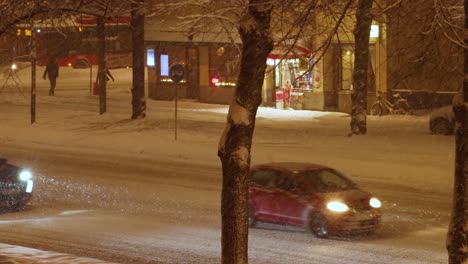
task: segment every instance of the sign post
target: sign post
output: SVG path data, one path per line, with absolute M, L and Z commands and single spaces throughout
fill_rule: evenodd
M 175 140 L 177 140 L 177 121 L 178 101 L 178 90 L 179 86 L 178 83 L 183 80 L 185 73 L 185 69 L 183 64 L 178 63 L 174 63 L 170 68 L 169 71 L 169 75 L 172 81 L 176 84 L 175 89 L 175 135 Z

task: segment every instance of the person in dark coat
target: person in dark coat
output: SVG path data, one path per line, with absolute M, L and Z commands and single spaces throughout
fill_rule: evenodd
M 43 79 L 45 80 L 47 75 L 49 80 L 50 84 L 49 96 L 53 96 L 56 85 L 56 80 L 59 75 L 59 66 L 55 58 L 51 58 L 48 64 L 47 65 L 43 75 Z

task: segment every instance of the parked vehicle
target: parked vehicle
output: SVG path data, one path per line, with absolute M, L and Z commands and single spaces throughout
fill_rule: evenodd
M 377 100 L 371 107 L 370 111 L 371 115 L 376 115 L 380 116 L 384 114 L 412 114 L 412 110 L 409 105 L 407 99 L 403 98 L 400 93 L 392 94 L 393 102 L 391 102 L 386 98 L 386 94 L 380 92 L 377 96 Z
M 450 105 L 444 107 L 438 108 L 432 111 L 430 115 L 429 122 L 429 128 L 432 134 L 450 135 L 454 134 L 455 126 L 455 116 L 453 111 L 453 107 Z
M 33 183 L 33 179 L 32 174 L 30 171 L 8 163 L 6 159 L 0 158 L 0 207 L 5 208 L 17 209 L 18 210 L 22 209 L 32 197 Z
M 249 192 L 249 226 L 253 227 L 259 222 L 265 222 L 282 225 L 289 225 L 303 228 L 320 238 L 325 238 L 331 234 L 365 232 L 373 232 L 381 223 L 380 201 L 369 193 L 361 189 L 349 179 L 334 169 L 325 166 L 306 163 L 270 163 L 253 166 L 250 173 Z

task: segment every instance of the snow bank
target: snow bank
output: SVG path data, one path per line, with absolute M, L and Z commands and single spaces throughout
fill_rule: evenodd
M 43 263 L 52 264 L 65 264 L 63 263 L 72 264 L 112 264 L 112 262 L 106 262 L 90 258 L 84 258 L 71 255 L 58 253 L 49 251 L 45 251 L 29 248 L 4 244 L 0 244 L 0 263 L 19 264 L 39 264 Z

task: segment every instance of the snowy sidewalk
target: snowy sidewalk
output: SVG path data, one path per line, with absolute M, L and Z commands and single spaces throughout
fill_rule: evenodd
M 79 257 L 71 255 L 48 251 L 44 251 L 30 248 L 5 244 L 0 244 L 0 264 L 37 264 L 41 263 L 54 264 L 65 264 L 63 263 L 72 264 L 114 264 L 111 262 L 107 262 L 90 258 Z

